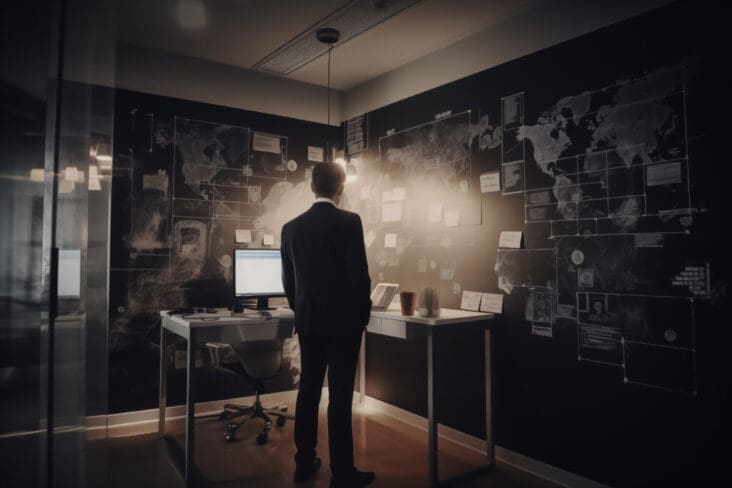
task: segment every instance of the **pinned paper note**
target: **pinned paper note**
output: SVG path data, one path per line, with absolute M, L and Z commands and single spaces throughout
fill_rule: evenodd
M 375 232 L 373 230 L 369 230 L 365 237 L 365 244 L 367 248 L 371 246 L 375 240 L 376 236 Z
M 423 273 L 427 271 L 427 260 L 426 258 L 422 258 L 418 260 L 418 272 Z
M 406 196 L 406 188 L 404 187 L 396 187 L 392 189 L 391 195 L 391 199 L 394 201 L 401 201 L 405 200 Z
M 402 220 L 402 202 L 394 202 L 382 205 L 382 222 L 398 222 Z
M 500 172 L 495 172 L 490 172 L 484 173 L 480 175 L 480 185 L 481 193 L 500 192 Z
M 503 298 L 503 294 L 486 293 L 482 293 L 481 296 L 480 307 L 480 311 L 483 312 L 502 313 Z
M 478 311 L 480 307 L 481 301 L 481 293 L 479 292 L 463 290 L 462 294 L 462 298 L 460 308 L 465 310 Z
M 395 233 L 387 233 L 386 235 L 385 233 L 384 246 L 386 248 L 396 248 L 397 244 L 397 234 Z
M 451 210 L 445 212 L 445 226 L 450 227 L 455 227 L 459 226 L 459 210 Z
M 252 240 L 252 231 L 248 229 L 235 229 L 235 243 L 250 243 Z
M 274 236 L 273 234 L 265 233 L 263 236 L 263 245 L 268 246 L 272 246 L 274 243 Z
M 503 231 L 500 233 L 499 244 L 499 248 L 512 248 L 521 249 L 522 231 Z
M 360 192 L 360 199 L 363 200 L 368 200 L 370 197 L 370 186 L 365 185 L 361 187 Z
M 324 152 L 322 147 L 307 146 L 308 161 L 317 162 L 323 162 L 324 158 Z
M 270 136 L 258 133 L 253 133 L 252 144 L 253 148 L 255 151 L 272 153 L 276 154 L 280 154 L 280 138 L 277 136 Z
M 441 222 L 442 218 L 442 203 L 431 203 L 428 208 L 428 222 L 433 223 L 437 223 Z

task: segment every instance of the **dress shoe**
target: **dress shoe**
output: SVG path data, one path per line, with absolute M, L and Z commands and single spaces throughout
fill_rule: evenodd
M 375 479 L 375 472 L 362 472 L 357 470 L 349 474 L 340 476 L 332 476 L 330 484 L 330 488 L 358 488 L 366 486 L 372 483 Z
M 321 465 L 321 459 L 317 456 L 312 463 L 305 465 L 298 464 L 296 467 L 294 477 L 295 482 L 303 482 L 308 480 L 317 472 Z

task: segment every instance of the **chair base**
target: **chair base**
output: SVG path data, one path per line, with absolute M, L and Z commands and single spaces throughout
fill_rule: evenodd
M 286 413 L 287 407 L 276 409 L 280 406 L 268 407 L 264 407 L 260 400 L 260 393 L 257 391 L 254 405 L 247 406 L 232 404 L 226 404 L 223 411 L 219 417 L 222 420 L 228 420 L 243 416 L 248 416 L 242 422 L 228 422 L 225 438 L 228 441 L 234 441 L 236 432 L 241 426 L 254 419 L 262 419 L 264 422 L 263 430 L 257 435 L 257 443 L 261 445 L 266 443 L 268 439 L 268 434 L 272 426 L 270 415 L 275 416 L 277 427 L 283 427 L 287 419 L 295 420 L 295 416 Z

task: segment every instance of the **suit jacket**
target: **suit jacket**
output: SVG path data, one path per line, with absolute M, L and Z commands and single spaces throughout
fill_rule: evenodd
M 368 323 L 371 309 L 370 290 L 371 286 L 365 250 L 361 219 L 357 214 L 337 208 L 329 202 L 317 202 L 307 211 L 283 226 L 281 237 L 281 251 L 284 288 L 290 307 L 294 312 L 296 332 L 305 335 L 333 335 L 360 334 Z

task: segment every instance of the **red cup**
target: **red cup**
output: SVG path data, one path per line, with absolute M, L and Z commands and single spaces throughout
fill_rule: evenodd
M 399 293 L 400 299 L 401 309 L 402 315 L 408 316 L 412 316 L 414 313 L 416 298 L 416 292 L 404 291 Z

